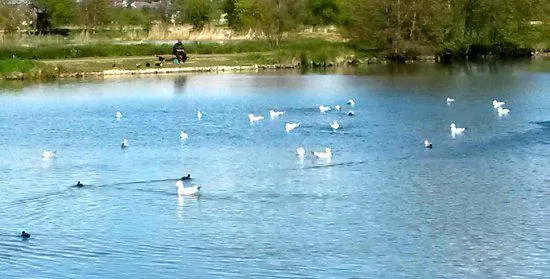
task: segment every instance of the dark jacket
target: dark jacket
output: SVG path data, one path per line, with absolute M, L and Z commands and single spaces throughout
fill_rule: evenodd
M 173 50 L 173 54 L 176 55 L 178 51 L 183 52 L 184 52 L 184 47 L 183 43 L 179 42 L 178 41 L 175 45 L 174 43 Z

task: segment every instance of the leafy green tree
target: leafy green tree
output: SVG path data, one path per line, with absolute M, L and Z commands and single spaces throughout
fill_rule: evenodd
M 341 3 L 337 0 L 307 0 L 307 10 L 309 15 L 306 23 L 312 25 L 327 25 L 340 23 L 339 22 L 341 14 Z
M 76 2 L 72 0 L 33 0 L 35 5 L 41 9 L 48 18 L 48 19 L 54 27 L 57 27 L 66 25 L 73 24 L 77 16 L 77 9 Z
M 201 29 L 207 24 L 211 21 L 213 14 L 212 3 L 208 0 L 186 0 L 185 2 L 184 9 L 183 13 L 185 22 L 192 24 L 195 29 Z
M 106 24 L 110 22 L 110 19 L 108 11 L 109 3 L 108 5 L 108 0 L 83 0 L 81 3 L 81 11 L 85 24 L 87 28 L 101 26 Z
M 443 44 L 445 31 L 451 23 L 448 18 L 452 11 L 444 1 L 436 0 L 384 0 L 380 1 L 374 0 L 360 0 L 356 1 L 348 1 L 346 5 L 350 18 L 347 28 L 347 34 L 356 41 L 375 48 L 388 51 L 388 55 L 398 57 L 406 56 L 424 53 L 432 53 Z
M 277 45 L 283 37 L 284 33 L 294 30 L 302 23 L 305 17 L 305 3 L 301 0 L 240 0 L 237 4 L 238 13 L 243 26 L 251 28 L 264 34 L 266 37 Z
M 232 28 L 235 29 L 239 29 L 242 27 L 240 22 L 239 17 L 237 6 L 237 4 L 238 0 L 225 0 L 223 3 L 222 8 L 222 12 L 226 14 L 227 25 Z
M 196 29 L 201 29 L 209 23 L 219 15 L 219 10 L 221 2 L 217 1 L 205 0 L 176 0 L 173 4 L 171 14 L 182 14 L 176 17 L 176 23 L 187 23 L 192 25 Z

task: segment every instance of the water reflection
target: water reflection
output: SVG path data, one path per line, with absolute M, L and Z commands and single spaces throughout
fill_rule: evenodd
M 175 94 L 184 94 L 185 92 L 185 88 L 188 80 L 188 76 L 186 75 L 180 75 L 174 78 L 174 90 Z

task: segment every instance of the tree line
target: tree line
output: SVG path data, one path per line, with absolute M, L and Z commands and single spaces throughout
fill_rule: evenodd
M 492 53 L 508 55 L 516 55 L 531 49 L 548 48 L 550 29 L 550 0 L 328 0 L 195 0 L 149 1 L 149 6 L 142 8 L 132 8 L 132 1 L 124 1 L 124 5 L 114 6 L 112 0 L 82 0 L 78 2 L 71 0 L 31 0 L 28 8 L 41 12 L 42 18 L 35 18 L 35 26 L 39 31 L 62 26 L 84 26 L 91 29 L 107 26 L 140 26 L 148 29 L 154 21 L 170 24 L 190 24 L 199 29 L 211 24 L 222 24 L 236 30 L 255 30 L 277 45 L 287 34 L 310 26 L 335 26 L 348 41 L 359 48 L 383 52 L 386 56 L 398 59 L 419 55 L 434 54 L 453 56 L 465 56 Z M 0 0 L 0 26 L 6 30 L 22 29 L 16 25 L 25 22 L 25 9 L 9 0 Z

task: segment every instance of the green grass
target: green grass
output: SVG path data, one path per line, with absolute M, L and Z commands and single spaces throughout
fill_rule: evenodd
M 94 57 L 142 56 L 172 54 L 172 45 L 166 44 L 140 44 L 130 45 L 108 44 L 89 44 L 87 45 L 48 45 L 36 47 L 26 47 L 22 46 L 12 47 L 0 46 L 0 59 L 10 59 L 14 58 L 21 59 L 32 59 L 36 60 L 43 59 L 64 59 Z M 184 45 L 188 53 L 203 54 L 223 54 L 234 53 L 257 52 L 271 51 L 274 48 L 266 42 L 260 41 L 245 41 L 225 44 L 211 43 L 193 43 Z
M 150 63 L 153 69 L 158 61 L 154 55 L 170 54 L 172 45 L 164 45 L 141 44 L 137 45 L 93 44 L 91 45 L 49 45 L 37 48 L 20 47 L 0 47 L 0 79 L 35 79 L 54 78 L 67 73 L 98 72 L 109 69 L 119 69 L 136 70 L 140 64 L 142 70 L 146 63 Z M 294 64 L 300 63 L 302 67 L 322 67 L 336 65 L 354 58 L 359 54 L 358 50 L 342 42 L 332 42 L 320 39 L 308 39 L 283 42 L 277 47 L 266 41 L 245 41 L 222 44 L 214 43 L 193 43 L 185 46 L 190 58 L 184 65 L 174 65 L 170 62 L 164 63 L 162 67 L 195 67 Z
M 39 63 L 35 61 L 23 60 L 13 59 L 9 59 L 11 60 L 0 60 L 0 73 L 5 74 L 7 74 L 17 72 L 25 73 L 29 72 L 33 69 L 38 66 Z

